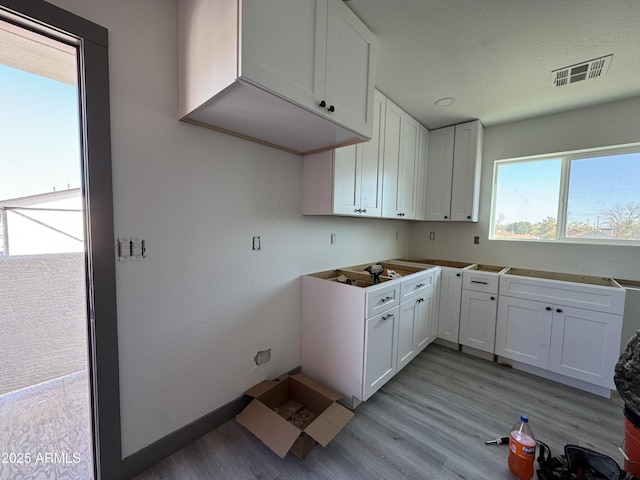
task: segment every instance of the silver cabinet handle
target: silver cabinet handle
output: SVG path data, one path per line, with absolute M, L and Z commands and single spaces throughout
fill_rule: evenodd
M 382 299 L 381 300 L 382 303 L 384 303 L 390 300 L 393 300 L 394 298 L 390 296 L 388 296 Z
M 417 284 L 415 288 L 421 288 L 425 286 L 425 284 L 421 283 L 419 284 Z
M 488 285 L 488 282 L 484 281 L 471 280 L 471 283 L 477 284 Z
M 384 321 L 385 321 L 389 319 L 394 317 L 394 315 L 392 314 L 387 314 L 389 315 L 385 315 L 380 318 Z

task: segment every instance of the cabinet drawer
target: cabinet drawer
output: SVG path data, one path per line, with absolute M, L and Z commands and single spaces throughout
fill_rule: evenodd
M 385 285 L 367 292 L 366 299 L 366 318 L 370 318 L 395 306 L 399 305 L 400 282 L 395 282 L 390 285 Z
M 435 271 L 428 271 L 402 280 L 400 288 L 400 304 L 412 298 L 423 294 L 434 287 L 435 277 Z
M 463 270 L 463 289 L 487 293 L 498 293 L 499 275 L 495 273 L 470 270 Z

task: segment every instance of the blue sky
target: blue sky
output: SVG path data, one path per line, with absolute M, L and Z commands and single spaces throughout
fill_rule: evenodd
M 498 187 L 498 196 L 499 202 L 496 206 L 496 220 L 503 214 L 504 220 L 500 223 L 505 224 L 521 221 L 536 223 L 547 217 L 557 218 L 557 206 L 561 169 L 561 160 L 530 161 L 514 164 L 514 169 L 507 165 L 499 170 Z
M 81 187 L 79 129 L 77 91 L 77 87 L 1 65 L 0 66 L 0 199 L 12 198 L 29 195 L 66 189 L 68 185 L 72 188 Z
M 614 156 L 585 159 L 574 159 L 571 163 L 569 182 L 569 194 L 567 223 L 580 222 L 595 226 L 599 226 L 604 219 L 603 212 L 615 204 L 625 205 L 632 204 L 640 204 L 640 154 L 624 154 Z M 496 205 L 496 220 L 501 220 L 502 225 L 522 221 L 536 223 L 548 217 L 558 218 L 558 203 L 561 181 L 562 159 L 544 159 L 546 160 L 526 161 L 500 166 L 498 181 L 498 201 Z
M 588 160 L 574 160 L 571 167 L 570 188 L 571 195 L 568 207 L 569 217 L 569 222 L 574 221 L 589 222 L 590 225 L 597 225 L 602 219 L 602 212 L 614 204 L 622 205 L 635 203 L 640 204 L 640 154 L 627 154 L 613 157 Z

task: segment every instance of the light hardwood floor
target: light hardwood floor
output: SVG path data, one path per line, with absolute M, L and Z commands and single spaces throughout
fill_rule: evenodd
M 617 394 L 609 400 L 436 345 L 431 345 L 370 399 L 355 410 L 356 416 L 325 449 L 318 445 L 305 460 L 301 461 L 290 455 L 281 460 L 233 419 L 136 477 L 135 480 L 283 479 L 333 479 L 421 479 L 514 480 L 507 467 L 508 446 L 484 445 L 485 440 L 505 436 L 522 413 L 527 414 L 536 437 L 549 445 L 554 454 L 561 453 L 565 444 L 571 443 L 589 447 L 611 456 L 621 465 L 623 460 L 618 448 L 623 442 L 623 404 Z

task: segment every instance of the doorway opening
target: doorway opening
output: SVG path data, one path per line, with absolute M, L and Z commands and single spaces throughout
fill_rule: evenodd
M 3 146 L 0 163 L 0 321 L 3 362 L 0 371 L 0 478 L 45 478 L 122 479 L 119 399 L 110 149 L 107 30 L 43 1 L 0 0 L 0 142 Z
M 77 65 L 78 61 L 77 47 L 0 20 L 0 143 L 3 147 L 0 182 L 0 275 L 5 281 L 0 282 L 0 322 L 3 332 L 0 343 L 4 361 L 0 363 L 0 446 L 4 455 L 0 477 L 17 478 L 25 476 L 57 478 L 91 478 L 93 474 L 92 436 L 85 277 L 84 207 L 81 194 L 82 176 Z

